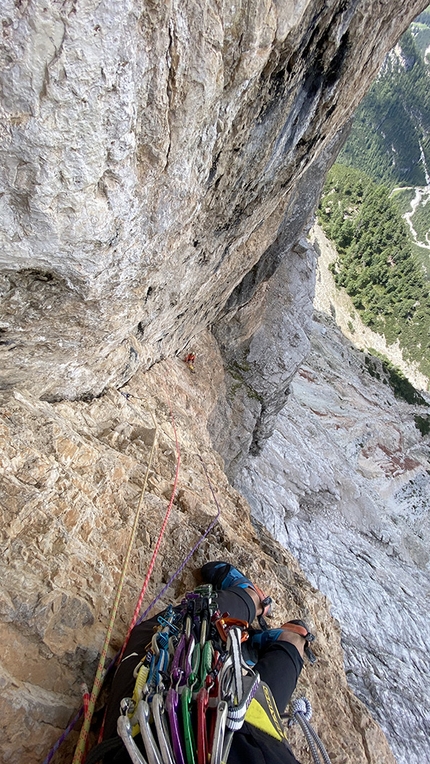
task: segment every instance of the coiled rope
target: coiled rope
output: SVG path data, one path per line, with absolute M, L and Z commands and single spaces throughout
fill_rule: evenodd
M 324 764 L 331 764 L 330 759 L 324 746 L 318 735 L 310 723 L 312 715 L 312 709 L 310 701 L 305 696 L 291 702 L 292 710 L 292 714 L 289 723 L 290 727 L 296 722 L 298 722 L 306 738 L 315 764 L 321 764 L 320 753 L 321 753 Z

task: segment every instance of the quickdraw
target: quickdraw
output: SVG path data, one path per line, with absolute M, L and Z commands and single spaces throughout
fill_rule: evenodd
M 246 712 L 260 682 L 259 675 L 244 662 L 240 645 L 247 637 L 248 623 L 231 618 L 227 613 L 221 615 L 217 608 L 216 597 L 210 585 L 205 585 L 186 595 L 180 606 L 174 608 L 170 606 L 158 620 L 159 625 L 145 654 L 135 670 L 136 682 L 132 698 L 123 698 L 117 729 L 133 763 L 147 764 L 220 764 L 227 759 L 234 731 L 242 726 Z M 135 739 L 140 730 L 144 750 L 140 750 Z

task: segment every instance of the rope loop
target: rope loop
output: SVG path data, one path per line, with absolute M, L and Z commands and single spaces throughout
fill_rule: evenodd
M 308 722 L 312 717 L 312 707 L 310 701 L 306 697 L 302 697 L 295 700 L 291 702 L 292 710 L 292 715 L 291 724 L 294 724 L 296 720 L 293 718 L 297 714 L 301 714 Z
M 292 714 L 288 724 L 291 726 L 297 722 L 301 728 L 307 741 L 313 760 L 314 764 L 321 764 L 321 755 L 323 764 L 331 764 L 330 759 L 324 745 L 316 732 L 310 723 L 312 715 L 312 709 L 310 701 L 305 696 L 291 702 Z

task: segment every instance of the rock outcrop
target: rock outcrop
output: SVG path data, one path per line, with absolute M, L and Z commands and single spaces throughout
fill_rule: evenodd
M 67 0 L 62 4 L 32 0 L 19 4 L 6 0 L 2 7 L 1 142 L 2 229 L 0 255 L 2 387 L 21 387 L 49 400 L 97 395 L 109 385 L 122 385 L 137 371 L 179 350 L 219 315 L 231 293 L 264 257 L 272 258 L 275 238 L 281 236 L 284 252 L 294 245 L 312 209 L 321 177 L 317 164 L 324 153 L 335 152 L 338 130 L 348 121 L 387 52 L 425 1 L 380 3 L 375 0 L 294 3 L 265 0 L 242 0 L 236 4 L 119 0 L 115 3 Z M 284 236 L 298 182 L 306 170 L 311 192 L 296 203 L 296 223 L 289 237 Z
M 242 566 L 275 596 L 280 617 L 306 616 L 319 634 L 319 662 L 314 674 L 304 673 L 301 686 L 309 696 L 334 764 L 394 764 L 383 733 L 346 685 L 337 625 L 329 616 L 329 603 L 306 580 L 295 561 L 262 527 L 251 524 L 247 502 L 229 485 L 221 458 L 211 445 L 208 425 L 233 477 L 240 470 L 244 453 L 259 452 L 287 395 L 290 382 L 307 349 L 316 256 L 302 238 L 316 202 L 324 175 L 342 140 L 342 131 L 388 50 L 426 1 L 380 3 L 375 0 L 292 3 L 275 0 L 241 0 L 233 5 L 186 0 L 161 2 L 5 0 L 2 7 L 1 138 L 0 328 L 1 376 L 1 626 L 2 656 L 0 704 L 4 729 L 0 746 L 2 762 L 39 763 L 80 703 L 80 683 L 92 679 L 142 485 L 156 422 L 158 447 L 111 651 L 120 646 L 172 486 L 176 462 L 174 433 L 169 413 L 171 400 L 182 454 L 181 478 L 165 543 L 148 594 L 157 593 L 217 513 L 199 454 L 204 460 L 221 508 L 221 520 L 192 559 L 196 566 L 209 557 L 226 557 Z M 189 565 L 165 597 L 179 597 L 193 582 Z M 184 347 L 197 351 L 197 370 L 194 376 L 177 357 Z M 233 411 L 235 418 L 229 437 L 221 430 Z M 285 307 L 282 327 L 273 332 L 281 304 Z M 211 325 L 224 354 L 227 375 L 214 336 L 205 331 Z M 73 733 L 59 759 L 69 761 Z M 303 743 L 292 737 L 297 753 L 306 761 Z
M 340 622 L 348 682 L 359 698 L 365 702 L 386 733 L 399 764 L 416 764 L 430 757 L 428 730 L 428 689 L 430 674 L 426 656 L 430 649 L 428 630 L 428 609 L 430 518 L 430 476 L 429 435 L 416 424 L 430 422 L 429 405 L 410 404 L 395 397 L 376 359 L 366 365 L 366 356 L 343 337 L 330 314 L 316 313 L 311 334 L 311 352 L 294 379 L 288 404 L 278 417 L 274 433 L 256 458 L 250 460 L 236 477 L 235 485 L 249 501 L 254 515 L 298 559 L 312 583 L 328 597 Z M 330 305 L 336 314 L 336 302 Z
M 306 617 L 319 636 L 315 649 L 319 662 L 303 671 L 298 692 L 310 698 L 314 709 L 313 723 L 323 738 L 334 764 L 395 764 L 382 731 L 347 687 L 338 625 L 330 615 L 330 604 L 306 579 L 294 559 L 260 524 L 251 525 L 248 505 L 226 480 L 220 457 L 212 449 L 207 430 L 207 416 L 225 384 L 221 358 L 215 342 L 208 333 L 200 335 L 195 375 L 180 360 L 164 361 L 145 374 L 138 373 L 121 392 L 112 389 L 93 402 L 43 402 L 26 392 L 15 391 L 2 406 L 1 568 L 1 629 L 2 653 L 0 706 L 3 728 L 0 755 L 3 764 L 40 764 L 80 705 L 82 680 L 92 687 L 97 658 L 102 645 L 139 499 L 157 423 L 157 445 L 126 585 L 112 639 L 111 656 L 118 649 L 127 630 L 171 494 L 177 462 L 174 425 L 177 433 L 181 461 L 177 494 L 144 606 L 161 590 L 217 515 L 214 495 L 221 511 L 220 519 L 181 574 L 160 601 L 159 606 L 179 597 L 195 584 L 191 571 L 208 559 L 226 558 L 244 569 L 274 597 L 276 625 L 289 617 Z M 294 748 L 303 764 L 310 762 L 303 735 L 295 730 L 289 733 Z M 55 762 L 69 762 L 77 734 L 71 734 L 56 756 Z

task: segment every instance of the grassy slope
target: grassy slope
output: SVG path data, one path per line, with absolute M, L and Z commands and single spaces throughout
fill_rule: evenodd
M 322 198 L 319 217 L 326 234 L 336 245 L 339 257 L 334 273 L 337 285 L 345 287 L 364 323 L 385 336 L 389 344 L 398 339 L 406 357 L 418 362 L 424 374 L 430 375 L 430 303 L 428 283 L 430 278 L 430 250 L 418 246 L 409 227 L 400 217 L 411 211 L 411 203 L 416 197 L 415 187 L 424 187 L 427 181 L 426 168 L 430 172 L 430 63 L 426 63 L 430 40 L 430 5 L 402 38 L 395 51 L 388 58 L 378 78 L 357 111 L 350 137 L 329 176 Z M 411 220 L 418 240 L 425 243 L 430 231 L 430 194 L 417 209 Z

